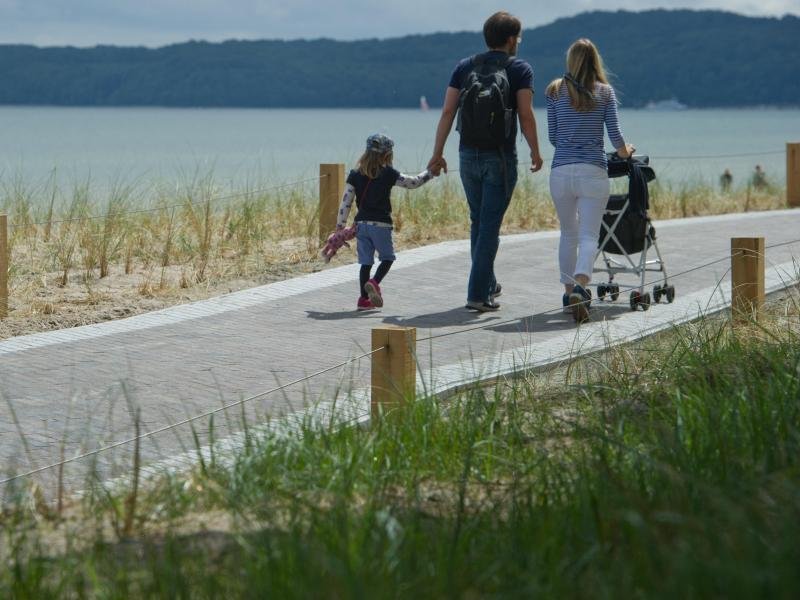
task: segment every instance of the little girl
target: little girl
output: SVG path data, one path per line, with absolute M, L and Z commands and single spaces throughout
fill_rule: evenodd
M 337 219 L 337 231 L 345 226 L 354 197 L 358 208 L 355 218 L 358 261 L 360 265 L 360 295 L 357 302 L 357 310 L 361 311 L 383 306 L 380 284 L 388 272 L 395 258 L 392 237 L 392 210 L 390 198 L 391 188 L 396 185 L 406 189 L 416 189 L 434 177 L 428 169 L 416 176 L 403 175 L 392 167 L 394 141 L 384 135 L 374 134 L 367 139 L 365 151 L 358 161 L 357 168 L 351 171 L 348 176 Z M 373 277 L 371 273 L 376 251 L 381 261 Z

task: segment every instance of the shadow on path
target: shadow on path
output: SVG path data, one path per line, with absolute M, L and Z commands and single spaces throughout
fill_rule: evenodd
M 514 333 L 527 334 L 558 331 L 566 329 L 575 329 L 576 325 L 572 315 L 554 311 L 550 313 L 527 316 L 509 323 L 505 323 L 495 326 L 486 327 L 487 330 L 502 333 Z M 591 311 L 591 322 L 617 319 L 623 315 L 631 312 L 630 307 L 619 305 L 609 305 L 601 304 Z
M 381 317 L 381 312 L 376 309 L 365 311 L 358 311 L 354 310 L 350 311 L 341 311 L 329 312 L 306 310 L 307 318 L 323 321 L 330 321 L 350 319 L 362 319 L 371 317 L 376 318 Z
M 448 310 L 405 318 L 396 316 L 391 316 L 384 319 L 383 323 L 405 327 L 414 327 L 428 329 L 446 327 L 475 325 L 482 322 L 487 323 L 500 320 L 502 315 L 498 313 L 482 313 L 475 311 L 469 310 L 462 306 Z

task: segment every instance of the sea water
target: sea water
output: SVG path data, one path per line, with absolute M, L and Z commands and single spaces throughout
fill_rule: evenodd
M 208 109 L 16 107 L 0 107 L 0 182 L 7 190 L 13 182 L 24 182 L 31 186 L 46 185 L 54 172 L 61 186 L 89 180 L 95 188 L 106 188 L 114 183 L 179 185 L 210 174 L 218 184 L 232 190 L 266 184 L 297 181 L 318 176 L 320 163 L 343 163 L 352 167 L 369 133 L 380 132 L 395 138 L 395 167 L 410 173 L 423 170 L 431 153 L 438 117 L 438 110 L 364 109 Z M 723 169 L 731 169 L 735 186 L 744 184 L 759 163 L 776 186 L 785 184 L 785 143 L 800 140 L 800 109 L 750 109 L 655 111 L 622 109 L 619 117 L 625 138 L 650 157 L 660 181 L 674 185 L 705 183 L 716 186 Z M 548 141 L 545 111 L 535 110 L 542 156 L 551 158 L 553 150 Z M 452 168 L 458 163 L 458 133 L 450 134 L 445 155 Z M 521 137 L 518 144 L 520 161 L 529 161 L 528 148 Z M 547 169 L 533 177 L 546 182 Z

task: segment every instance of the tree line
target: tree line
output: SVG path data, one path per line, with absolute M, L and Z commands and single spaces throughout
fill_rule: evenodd
M 328 39 L 206 42 L 192 41 L 158 48 L 101 46 L 88 48 L 0 45 L 0 104 L 201 107 L 416 107 L 423 94 L 433 106 L 440 103 L 450 74 L 458 59 L 483 50 L 481 33 L 461 32 L 342 42 Z M 520 55 L 534 66 L 536 92 L 541 95 L 549 81 L 563 73 L 565 48 L 578 37 L 590 37 L 598 45 L 613 75 L 613 82 L 625 107 L 640 107 L 654 101 L 674 99 L 693 107 L 800 106 L 800 17 L 756 18 L 718 11 L 652 10 L 640 12 L 589 12 L 524 31 Z

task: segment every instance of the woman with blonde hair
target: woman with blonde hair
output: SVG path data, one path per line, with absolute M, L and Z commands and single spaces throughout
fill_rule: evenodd
M 591 296 L 587 288 L 590 281 L 597 249 L 601 220 L 609 195 L 609 184 L 604 146 L 604 127 L 613 146 L 621 157 L 628 158 L 635 149 L 625 142 L 619 128 L 616 96 L 608 81 L 601 56 L 591 40 L 582 38 L 572 44 L 567 53 L 567 73 L 552 82 L 546 91 L 549 140 L 555 148 L 550 177 L 550 189 L 561 227 L 559 250 L 560 280 L 565 290 L 562 300 L 565 312 L 571 312 L 579 323 L 587 320 Z

